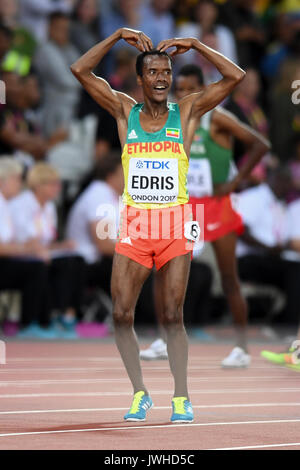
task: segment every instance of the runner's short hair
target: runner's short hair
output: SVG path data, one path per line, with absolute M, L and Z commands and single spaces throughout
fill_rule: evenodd
M 204 85 L 204 79 L 202 70 L 199 66 L 192 64 L 188 64 L 184 66 L 178 71 L 177 76 L 182 76 L 186 77 L 191 76 L 196 76 L 198 81 L 199 85 Z
M 143 75 L 143 66 L 145 57 L 150 56 L 158 56 L 167 57 L 170 61 L 172 64 L 172 60 L 170 56 L 167 52 L 164 51 L 162 52 L 158 50 L 153 50 L 149 51 L 145 51 L 140 54 L 137 56 L 136 65 L 136 72 L 138 76 L 142 77 Z

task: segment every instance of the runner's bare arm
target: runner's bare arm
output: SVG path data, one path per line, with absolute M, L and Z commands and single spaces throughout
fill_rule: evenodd
M 240 81 L 244 78 L 245 72 L 238 66 L 218 52 L 206 46 L 195 38 L 176 38 L 162 41 L 161 41 L 157 47 L 160 51 L 165 51 L 171 47 L 177 48 L 169 53 L 173 56 L 184 53 L 190 49 L 194 49 L 200 53 L 206 59 L 212 63 L 224 77 L 219 81 L 209 85 L 201 92 L 192 94 L 180 100 L 179 104 L 183 111 L 187 107 L 187 113 L 192 119 L 193 117 L 200 118 L 206 112 L 212 109 L 226 98 Z
M 110 36 L 93 47 L 75 62 L 70 67 L 73 74 L 78 79 L 85 89 L 97 103 L 109 112 L 116 120 L 126 114 L 126 109 L 135 104 L 135 101 L 127 95 L 112 89 L 107 81 L 100 77 L 98 77 L 93 73 L 93 69 L 100 63 L 103 58 L 109 51 L 119 40 L 124 39 L 126 42 L 135 47 L 141 52 L 152 49 L 152 41 L 143 32 L 134 30 L 127 28 L 120 28 Z
M 241 166 L 237 175 L 231 183 L 233 185 L 232 192 L 236 189 L 240 182 L 250 174 L 252 170 L 266 153 L 270 150 L 271 146 L 270 142 L 261 134 L 242 122 L 232 113 L 220 107 L 218 107 L 213 113 L 213 124 L 220 130 L 229 134 L 229 136 L 233 136 L 244 143 L 247 149 L 248 158 L 246 162 Z

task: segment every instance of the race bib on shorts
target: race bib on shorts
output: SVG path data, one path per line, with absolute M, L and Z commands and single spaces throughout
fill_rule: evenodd
M 128 185 L 128 192 L 134 202 L 141 203 L 173 203 L 177 201 L 178 193 L 178 159 L 156 158 L 151 159 L 135 158 L 131 158 L 129 162 Z
M 201 232 L 200 226 L 198 222 L 199 221 L 189 221 L 185 223 L 184 228 L 184 234 L 185 238 L 194 242 L 195 242 L 199 241 Z
M 190 196 L 200 198 L 200 197 L 209 196 L 213 194 L 213 188 L 211 172 L 210 164 L 207 159 L 190 159 L 189 164 L 189 169 L 187 177 L 188 191 Z

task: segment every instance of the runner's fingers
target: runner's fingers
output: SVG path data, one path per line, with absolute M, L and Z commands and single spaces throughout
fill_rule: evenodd
M 159 43 L 158 48 L 161 52 L 164 52 L 169 48 L 173 46 L 175 46 L 174 41 L 172 40 L 164 40 Z
M 152 41 L 147 35 L 143 34 L 143 37 L 148 47 L 148 51 L 149 50 L 153 49 L 153 45 Z

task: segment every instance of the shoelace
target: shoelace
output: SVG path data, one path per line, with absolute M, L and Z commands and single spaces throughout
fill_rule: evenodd
M 130 411 L 130 413 L 134 414 L 135 413 L 139 412 L 141 408 L 142 399 L 144 395 L 140 396 L 142 395 L 138 394 L 139 393 L 135 394 L 132 405 Z

